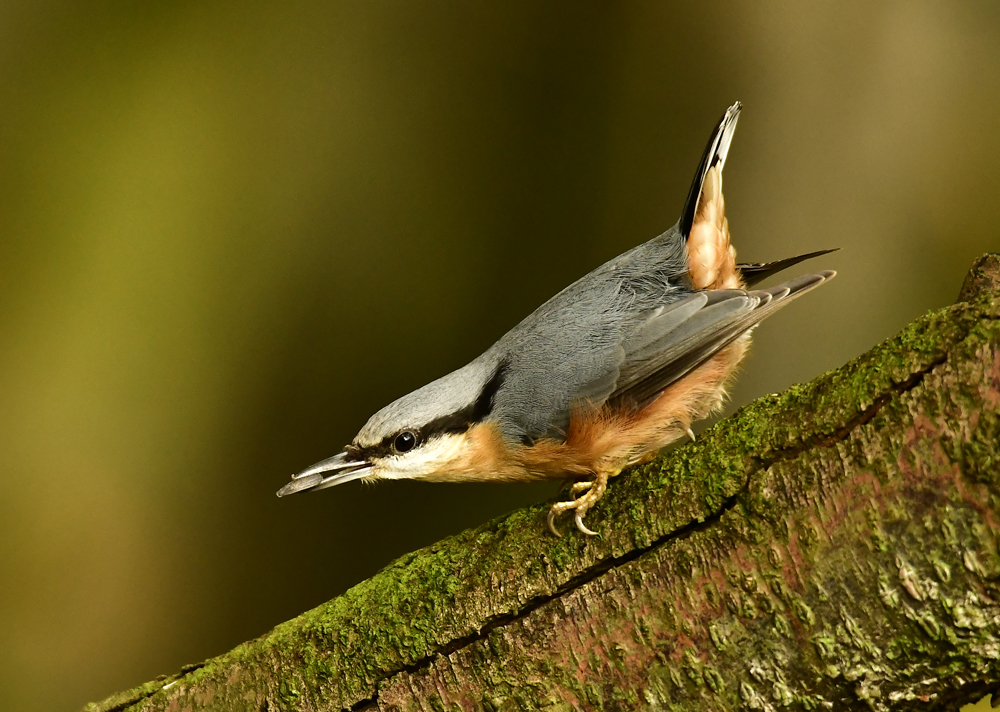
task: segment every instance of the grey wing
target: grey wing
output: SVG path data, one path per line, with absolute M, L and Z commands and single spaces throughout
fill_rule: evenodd
M 582 398 L 594 404 L 604 400 L 624 401 L 640 408 L 652 401 L 667 387 L 693 370 L 761 321 L 797 297 L 831 279 L 836 274 L 830 270 L 802 276 L 766 290 L 715 290 L 700 292 L 678 302 L 651 310 L 638 327 L 625 337 L 618 350 L 619 361 L 609 374 L 615 374 L 613 388 L 607 377 L 596 379 L 582 389 Z

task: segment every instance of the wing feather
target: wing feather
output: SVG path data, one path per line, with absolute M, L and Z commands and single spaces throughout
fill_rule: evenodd
M 766 318 L 799 296 L 832 278 L 835 272 L 825 271 L 799 277 L 767 290 L 716 290 L 698 293 L 676 304 L 653 310 L 646 321 L 621 344 L 622 359 L 617 368 L 618 378 L 607 399 L 631 403 L 638 408 L 643 407 L 667 387 L 693 370 Z

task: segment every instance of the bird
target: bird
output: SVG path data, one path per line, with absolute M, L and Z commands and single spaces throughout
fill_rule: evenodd
M 548 530 L 560 537 L 556 519 L 571 511 L 577 529 L 584 535 L 596 536 L 583 519 L 605 493 L 609 480 L 685 436 L 694 439 L 691 424 L 721 410 L 728 383 L 748 350 L 752 331 L 764 318 L 836 276 L 829 270 L 808 273 L 767 289 L 753 289 L 759 282 L 798 263 L 834 251 L 820 250 L 773 262 L 737 264 L 729 232 L 722 189 L 723 170 L 742 106 L 738 101 L 728 108 L 710 136 L 677 223 L 660 235 L 601 265 L 548 300 L 470 363 L 402 397 L 375 413 L 341 452 L 299 472 L 277 493 L 280 498 L 297 492 L 320 490 L 353 481 L 412 479 L 439 482 L 517 482 L 561 479 L 569 485 L 569 499 L 552 504 L 547 517 Z

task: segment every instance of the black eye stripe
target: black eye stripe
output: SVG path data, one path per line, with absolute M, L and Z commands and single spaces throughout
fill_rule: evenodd
M 452 414 L 435 419 L 418 428 L 410 427 L 383 438 L 377 445 L 364 447 L 352 446 L 352 451 L 361 459 L 369 459 L 373 457 L 384 457 L 394 454 L 401 454 L 417 447 L 435 435 L 465 432 L 469 427 L 486 419 L 493 410 L 495 397 L 503 383 L 509 366 L 506 362 L 501 362 L 486 383 L 474 403 Z M 405 433 L 410 433 L 415 439 L 414 444 L 408 449 L 404 450 L 399 448 L 395 441 Z
M 495 404 L 495 396 L 504 383 L 509 366 L 507 362 L 503 361 L 498 366 L 488 381 L 487 381 L 473 406 L 471 417 L 472 422 L 480 422 L 486 419 L 492 411 Z

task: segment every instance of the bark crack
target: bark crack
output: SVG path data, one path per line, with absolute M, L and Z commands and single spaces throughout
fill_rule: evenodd
M 892 398 L 907 392 L 918 386 L 929 373 L 939 366 L 947 362 L 949 354 L 945 353 L 932 361 L 924 367 L 911 373 L 906 379 L 891 386 L 889 390 L 875 398 L 870 406 L 859 412 L 838 429 L 828 434 L 816 433 L 804 439 L 800 445 L 779 450 L 772 456 L 758 459 L 758 469 L 766 469 L 781 461 L 795 458 L 804 452 L 817 448 L 829 447 L 846 439 L 855 429 L 870 422 Z
M 874 399 L 871 405 L 859 412 L 834 432 L 809 436 L 796 446 L 779 450 L 769 457 L 754 459 L 754 464 L 746 472 L 743 484 L 734 494 L 724 500 L 716 511 L 701 520 L 694 520 L 684 526 L 663 535 L 644 547 L 638 547 L 624 554 L 608 557 L 585 569 L 549 593 L 541 594 L 532 598 L 516 611 L 495 616 L 489 619 L 475 632 L 461 637 L 441 646 L 425 657 L 386 673 L 375 681 L 373 695 L 357 702 L 347 709 L 357 712 L 377 706 L 380 684 L 402 673 L 414 673 L 428 667 L 439 657 L 446 657 L 488 636 L 492 631 L 523 619 L 539 608 L 599 578 L 605 574 L 669 543 L 682 540 L 697 532 L 708 529 L 739 504 L 748 491 L 754 473 L 766 470 L 778 462 L 794 458 L 815 448 L 825 448 L 847 439 L 854 430 L 872 420 L 884 406 L 894 398 L 917 387 L 929 373 L 949 360 L 946 352 L 893 386 Z

